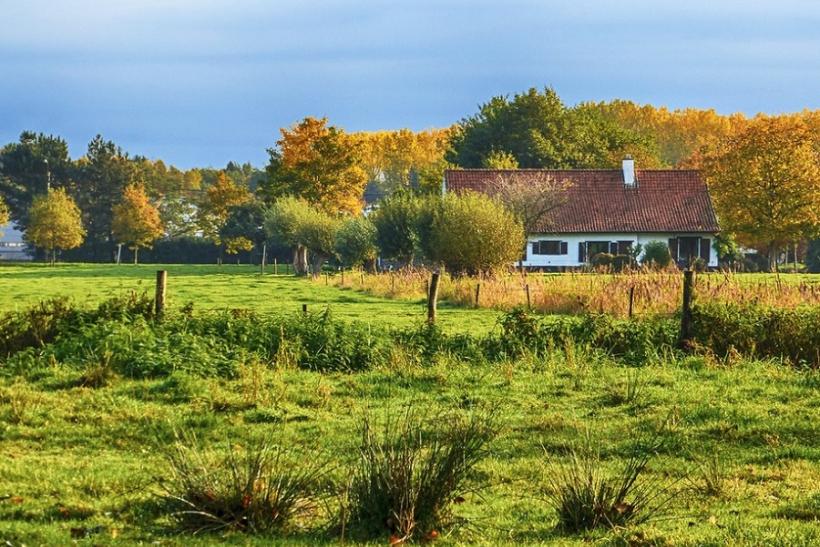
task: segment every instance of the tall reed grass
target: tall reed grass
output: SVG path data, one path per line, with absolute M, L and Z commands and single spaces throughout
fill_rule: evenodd
M 543 274 L 508 272 L 478 277 L 458 277 L 443 273 L 439 283 L 439 298 L 461 306 L 508 310 L 526 305 L 535 311 L 563 314 L 604 313 L 619 317 L 628 317 L 630 307 L 630 292 L 633 296 L 632 309 L 634 315 L 671 315 L 680 310 L 683 276 L 677 269 L 659 271 L 643 269 L 621 273 L 579 273 Z M 785 276 L 727 273 L 698 273 L 695 285 L 695 300 L 736 304 L 770 306 L 790 309 L 803 305 L 820 305 L 820 279 L 815 280 L 805 276 Z M 379 296 L 400 299 L 424 299 L 431 274 L 427 269 L 407 269 L 395 272 L 376 273 L 349 272 L 327 276 L 316 281 Z

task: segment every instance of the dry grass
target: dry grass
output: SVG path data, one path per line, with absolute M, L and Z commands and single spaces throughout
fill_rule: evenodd
M 477 307 L 508 310 L 518 306 L 530 306 L 533 310 L 550 313 L 575 314 L 590 311 L 624 317 L 629 315 L 629 292 L 633 292 L 633 314 L 638 315 L 671 315 L 680 307 L 683 277 L 678 270 L 661 271 L 641 270 L 624 273 L 574 273 L 552 274 L 505 273 L 479 277 L 453 277 L 445 273 L 440 280 L 439 298 L 464 307 Z M 743 304 L 756 304 L 789 308 L 805 304 L 820 305 L 820 280 L 807 276 L 752 274 L 710 273 L 696 275 L 695 299 Z M 395 272 L 374 274 L 352 271 L 320 278 L 317 282 L 362 291 L 373 295 L 398 299 L 425 299 L 430 273 L 425 268 Z

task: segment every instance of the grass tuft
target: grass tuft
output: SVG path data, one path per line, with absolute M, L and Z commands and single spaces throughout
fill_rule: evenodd
M 316 490 L 327 476 L 328 468 L 318 457 L 289 458 L 289 452 L 267 439 L 250 444 L 244 450 L 233 446 L 225 455 L 214 455 L 203 450 L 193 434 L 178 434 L 176 442 L 166 453 L 169 469 L 169 478 L 163 482 L 163 499 L 165 509 L 179 529 L 194 533 L 228 530 L 252 533 L 285 531 L 299 524 L 300 520 L 313 515 L 319 506 Z
M 389 532 L 392 543 L 402 543 L 413 540 L 428 540 L 437 537 L 441 530 L 453 524 L 452 505 L 463 502 L 466 494 L 478 488 L 469 481 L 475 466 L 486 454 L 488 445 L 498 433 L 494 412 L 477 410 L 467 417 L 451 414 L 429 417 L 410 406 L 399 417 L 389 415 L 380 432 L 366 416 L 362 422 L 360 456 L 352 478 L 347 501 L 350 524 L 370 538 L 381 537 Z M 442 428 L 432 429 L 429 424 L 442 424 Z
M 660 438 L 657 434 L 649 443 L 639 443 L 621 468 L 614 472 L 607 470 L 599 452 L 591 448 L 588 441 L 586 446 L 572 450 L 566 462 L 554 465 L 550 468 L 547 479 L 547 500 L 554 506 L 559 522 L 559 528 L 566 532 L 574 533 L 601 528 L 623 528 L 629 525 L 637 525 L 658 518 L 675 496 L 670 486 L 645 476 L 649 462 L 661 446 Z

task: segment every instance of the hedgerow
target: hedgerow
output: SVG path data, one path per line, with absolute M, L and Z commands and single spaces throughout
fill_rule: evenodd
M 357 372 L 391 364 L 399 351 L 403 358 L 422 366 L 444 357 L 470 362 L 499 361 L 527 355 L 541 357 L 569 343 L 601 350 L 617 360 L 636 365 L 658 361 L 676 349 L 680 322 L 673 318 L 618 319 L 601 313 L 578 316 L 540 315 L 519 308 L 501 316 L 497 330 L 488 335 L 449 334 L 432 324 L 397 331 L 335 319 L 329 311 L 288 315 L 261 315 L 243 310 L 198 314 L 170 314 L 161 322 L 153 316 L 149 298 L 134 296 L 109 300 L 93 310 L 83 310 L 64 300 L 54 300 L 0 317 L 0 360 L 0 375 L 34 374 L 55 363 L 137 378 L 166 376 L 178 371 L 197 376 L 235 377 L 243 362 L 260 361 L 275 366 L 290 366 L 319 371 Z M 798 366 L 820 367 L 820 309 L 807 306 L 791 310 L 721 304 L 697 305 L 692 309 L 694 346 L 722 356 L 733 352 L 763 358 L 779 358 Z

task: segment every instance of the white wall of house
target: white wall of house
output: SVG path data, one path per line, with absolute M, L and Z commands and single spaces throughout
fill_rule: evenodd
M 710 252 L 708 266 L 717 267 L 718 263 L 717 254 L 712 246 L 714 235 L 708 234 L 686 233 L 574 233 L 572 234 L 532 234 L 528 236 L 526 260 L 523 262 L 523 266 L 536 268 L 541 267 L 576 267 L 584 265 L 587 261 L 581 261 L 579 257 L 580 245 L 585 242 L 621 242 L 630 241 L 633 247 L 639 244 L 644 247 L 649 241 L 659 241 L 667 244 L 670 238 L 690 237 L 709 239 Z M 534 243 L 542 241 L 559 241 L 565 244 L 566 254 L 534 254 Z
M 0 261 L 24 261 L 31 260 L 32 257 L 28 254 L 27 249 L 22 237 L 22 233 L 14 228 L 11 223 L 4 226 L 0 226 L 0 254 Z

